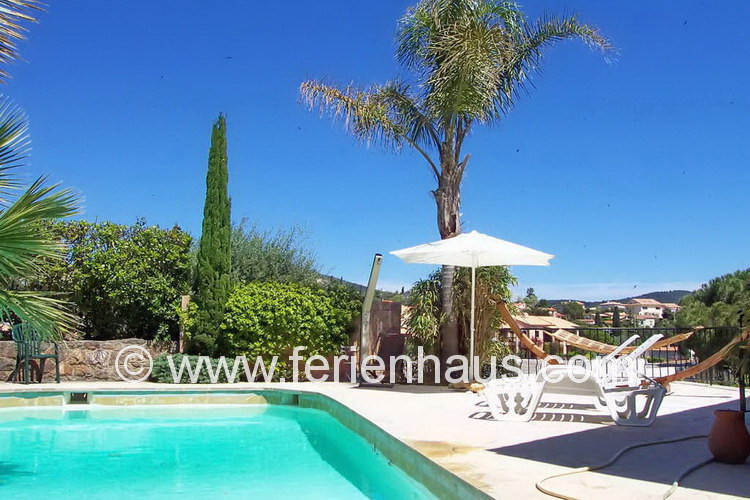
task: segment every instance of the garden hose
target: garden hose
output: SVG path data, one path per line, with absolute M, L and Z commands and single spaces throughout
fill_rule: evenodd
M 673 443 L 701 438 L 708 438 L 707 434 L 694 435 L 664 440 L 646 442 L 628 446 L 619 450 L 606 462 L 598 465 L 581 467 L 562 473 L 549 476 L 544 478 L 536 483 L 535 485 L 538 490 L 547 495 L 565 500 L 579 500 L 573 497 L 547 489 L 542 484 L 548 480 L 581 473 L 595 471 L 610 466 L 615 462 L 624 454 L 629 451 L 639 448 L 656 445 Z M 699 468 L 713 461 L 713 459 L 709 459 L 697 464 L 682 472 L 678 478 L 672 484 L 669 490 L 661 498 L 665 499 L 672 495 L 679 485 L 680 481 Z
M 680 481 L 696 470 L 714 461 L 714 458 L 710 458 L 699 463 L 693 466 L 682 472 L 678 479 L 673 482 L 669 490 L 663 495 L 662 500 L 666 499 L 674 493 L 677 489 Z

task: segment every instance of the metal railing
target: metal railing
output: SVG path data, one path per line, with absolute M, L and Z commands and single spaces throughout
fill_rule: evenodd
M 664 377 L 684 370 L 700 362 L 718 351 L 740 333 L 740 327 L 709 327 L 696 329 L 688 339 L 660 349 L 647 351 L 639 362 L 639 371 L 652 378 Z M 689 328 L 593 328 L 582 327 L 572 331 L 578 335 L 611 345 L 619 345 L 635 334 L 640 336 L 631 346 L 636 346 L 653 335 L 660 334 L 666 338 L 691 331 Z M 521 329 L 526 336 L 536 331 L 535 342 L 548 353 L 557 355 L 567 360 L 576 355 L 582 355 L 590 359 L 596 357 L 596 353 L 575 348 L 558 341 L 545 333 L 542 343 L 538 337 L 539 329 L 529 330 Z M 685 380 L 711 384 L 732 385 L 737 384 L 736 375 L 728 363 L 720 363 Z M 541 361 L 537 359 L 527 350 L 520 347 L 516 353 L 523 358 L 522 370 L 526 373 L 537 373 L 542 365 Z M 512 335 L 509 339 L 512 344 L 514 339 Z

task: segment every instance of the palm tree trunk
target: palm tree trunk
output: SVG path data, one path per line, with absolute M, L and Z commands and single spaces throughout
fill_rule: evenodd
M 459 354 L 458 324 L 453 305 L 453 285 L 455 270 L 455 266 L 442 266 L 441 277 L 441 301 L 443 305 L 442 310 L 445 319 L 441 325 L 440 330 L 440 357 L 444 367 L 446 364 L 446 360 L 453 355 Z
M 448 160 L 442 166 L 442 174 L 439 180 L 438 189 L 433 192 L 437 207 L 438 228 L 442 239 L 446 239 L 460 234 L 460 176 L 455 175 L 456 167 L 455 163 Z M 440 331 L 440 355 L 444 367 L 448 357 L 459 354 L 458 324 L 453 305 L 453 283 L 455 271 L 454 266 L 443 266 L 441 274 L 441 299 L 444 318 Z

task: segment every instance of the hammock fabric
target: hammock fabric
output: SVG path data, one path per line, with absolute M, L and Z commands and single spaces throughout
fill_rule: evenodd
M 559 341 L 580 349 L 595 352 L 599 354 L 609 354 L 617 347 L 612 345 L 586 338 L 570 332 L 561 329 L 554 332 L 544 332 L 546 333 Z M 683 341 L 691 337 L 695 332 L 692 331 L 676 335 L 657 341 L 649 350 L 657 350 Z M 627 354 L 633 351 L 637 347 L 629 346 L 621 351 L 622 354 Z
M 721 349 L 709 357 L 697 364 L 684 370 L 675 373 L 671 375 L 657 378 L 655 380 L 663 385 L 693 376 L 706 370 L 717 364 L 726 358 L 734 347 L 741 342 L 747 341 L 750 337 L 750 329 L 746 329 L 739 334 Z
M 750 329 L 745 329 L 721 349 L 709 357 L 697 364 L 668 376 L 661 377 L 654 379 L 662 385 L 685 379 L 707 370 L 725 359 L 736 345 L 750 339 Z M 550 355 L 545 352 L 523 333 L 510 313 L 502 300 L 498 300 L 496 304 L 501 316 L 505 322 L 519 339 L 522 345 L 538 358 L 543 359 Z M 559 340 L 583 349 L 604 354 L 611 352 L 615 346 L 584 338 L 563 330 L 552 333 L 546 332 Z M 689 337 L 695 332 L 691 331 L 686 333 L 673 336 L 655 343 L 651 349 L 655 349 L 683 341 Z M 629 352 L 626 348 L 625 352 Z
M 535 356 L 540 359 L 545 359 L 548 355 L 544 350 L 540 348 L 522 332 L 514 319 L 510 313 L 504 301 L 498 300 L 496 303 L 498 309 L 505 323 L 509 325 L 511 329 L 518 338 L 525 348 L 529 350 Z M 554 359 L 550 364 L 557 364 Z

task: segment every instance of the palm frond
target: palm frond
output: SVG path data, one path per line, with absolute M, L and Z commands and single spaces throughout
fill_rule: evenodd
M 397 39 L 396 55 L 399 62 L 416 72 L 423 85 L 423 100 L 431 115 L 444 117 L 447 128 L 455 128 L 458 120 L 486 122 L 498 118 L 512 107 L 519 90 L 524 89 L 531 71 L 538 71 L 543 48 L 559 40 L 577 38 L 605 52 L 612 49 L 611 43 L 593 27 L 579 23 L 575 16 L 562 18 L 546 17 L 535 23 L 530 24 L 516 3 L 497 0 L 422 0 L 401 19 Z
M 399 81 L 373 86 L 365 90 L 350 85 L 342 89 L 324 84 L 318 81 L 306 81 L 300 85 L 300 94 L 311 110 L 318 109 L 321 114 L 329 114 L 334 121 L 342 120 L 346 130 L 358 140 L 368 143 L 376 142 L 386 147 L 397 149 L 405 143 L 409 144 L 426 159 L 433 174 L 439 176 L 438 168 L 428 153 L 429 147 L 440 148 L 440 141 L 435 127 L 427 114 L 422 111 L 419 101 L 409 95 L 409 86 Z
M 28 126 L 25 114 L 9 98 L 0 98 L 0 207 L 7 205 L 9 197 L 12 191 L 20 187 L 20 181 L 13 170 L 22 165 L 28 155 L 29 145 Z
M 524 23 L 514 34 L 514 42 L 516 46 L 512 57 L 502 70 L 504 74 L 502 94 L 507 97 L 501 102 L 497 102 L 496 108 L 504 113 L 508 111 L 507 103 L 512 104 L 512 99 L 520 89 L 525 91 L 530 73 L 541 71 L 542 50 L 556 42 L 568 39 L 579 39 L 592 48 L 607 54 L 613 51 L 614 47 L 609 39 L 603 36 L 597 28 L 579 22 L 576 15 L 562 18 L 550 16 L 545 16 L 533 24 Z
M 421 100 L 410 92 L 410 86 L 402 81 L 396 80 L 375 88 L 373 92 L 373 100 L 382 104 L 387 108 L 390 119 L 400 127 L 401 132 L 409 142 L 415 143 L 425 148 L 440 148 L 440 140 L 435 125 L 428 115 Z
M 59 190 L 57 185 L 45 185 L 45 178 L 41 177 L 34 182 L 13 204 L 0 213 L 0 275 L 9 276 L 22 276 L 36 273 L 36 258 L 58 258 L 64 248 L 60 242 L 48 240 L 38 229 L 41 222 L 46 219 L 55 219 L 68 217 L 77 213 L 77 196 L 69 189 Z
M 523 15 L 513 2 L 461 0 L 423 0 L 400 21 L 396 53 L 400 62 L 417 73 L 424 82 L 424 100 L 430 114 L 452 122 L 458 119 L 487 121 L 503 75 L 496 70 L 504 65 L 512 48 L 510 30 L 522 23 Z
M 597 49 L 605 53 L 612 51 L 614 47 L 609 39 L 603 36 L 597 28 L 579 22 L 576 15 L 562 18 L 551 16 L 545 16 L 533 24 L 527 24 L 523 26 L 523 31 L 518 42 L 518 48 L 515 52 L 514 60 L 510 61 L 511 65 L 525 65 L 529 69 L 537 70 L 542 55 L 541 50 L 555 42 L 567 39 L 579 39 L 593 49 Z
M 311 109 L 318 109 L 321 114 L 328 114 L 335 120 L 341 120 L 347 131 L 357 139 L 367 143 L 378 142 L 385 146 L 398 148 L 403 138 L 403 129 L 390 118 L 387 105 L 381 100 L 377 98 L 377 86 L 370 89 L 361 89 L 351 85 L 341 89 L 331 86 L 319 81 L 311 80 L 302 83 L 300 87 L 301 96 Z
M 16 42 L 25 38 L 24 33 L 27 31 L 24 24 L 30 22 L 36 22 L 36 13 L 43 10 L 44 4 L 38 0 L 0 0 L 0 64 L 7 64 L 19 58 Z M 4 70 L 0 68 L 0 82 L 4 82 L 9 78 L 9 74 Z
M 309 106 L 342 121 L 349 132 L 361 141 L 374 142 L 397 148 L 406 142 L 424 156 L 435 176 L 441 179 L 448 167 L 453 182 L 459 184 L 469 157 L 461 152 L 463 142 L 475 122 L 488 123 L 500 118 L 512 108 L 515 100 L 530 82 L 529 74 L 540 69 L 542 50 L 553 42 L 574 37 L 605 52 L 612 50 L 612 44 L 595 28 L 578 22 L 575 16 L 561 18 L 547 17 L 531 24 L 515 2 L 499 0 L 421 0 L 399 20 L 396 45 L 396 60 L 415 73 L 416 81 L 412 88 L 401 80 L 362 89 L 352 86 L 339 88 L 317 81 L 304 82 L 299 90 Z M 432 161 L 436 152 L 440 162 Z
M 515 2 L 495 0 L 423 0 L 414 7 L 409 8 L 399 22 L 396 47 L 396 59 L 408 68 L 420 72 L 431 64 L 432 45 L 436 42 L 436 36 L 446 30 L 455 30 L 467 25 L 473 21 L 477 21 L 490 25 L 501 25 L 510 30 L 522 24 L 525 18 L 519 7 Z
M 79 321 L 75 315 L 69 312 L 70 304 L 64 300 L 62 294 L 53 292 L 25 291 L 7 290 L 5 284 L 0 281 L 0 320 L 11 320 L 15 318 L 29 325 L 38 332 L 41 338 L 47 340 L 59 340 L 67 333 L 75 332 Z
M 47 185 L 45 177 L 40 177 L 14 199 L 4 199 L 0 207 L 0 319 L 9 320 L 18 319 L 27 322 L 46 338 L 54 338 L 75 326 L 75 317 L 66 310 L 67 304 L 60 295 L 50 292 L 13 291 L 14 283 L 33 280 L 38 271 L 38 262 L 42 259 L 58 259 L 63 257 L 65 246 L 60 242 L 49 239 L 40 228 L 44 221 L 68 217 L 77 213 L 78 198 L 70 189 L 59 189 L 59 185 Z M 5 100 L 0 105 L 0 194 L 8 195 L 20 185 L 14 174 L 14 170 L 21 165 L 28 153 L 29 145 L 26 116 L 9 101 Z M 0 18 L 2 17 L 4 4 L 0 1 Z

